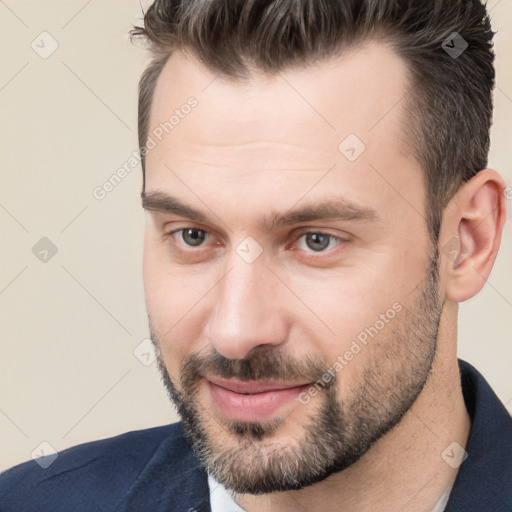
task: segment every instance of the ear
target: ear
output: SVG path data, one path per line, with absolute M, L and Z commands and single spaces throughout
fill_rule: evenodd
M 444 211 L 439 246 L 442 272 L 444 273 L 446 299 L 459 303 L 466 300 L 477 294 L 485 284 L 495 261 L 500 244 L 503 228 L 506 218 L 506 209 L 505 184 L 501 176 L 494 170 L 486 169 L 479 172 L 472 178 L 461 186 Z

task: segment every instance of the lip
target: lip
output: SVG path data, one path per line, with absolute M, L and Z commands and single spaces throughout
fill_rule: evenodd
M 214 377 L 211 377 L 206 379 L 215 385 L 240 394 L 253 394 L 262 393 L 270 391 L 276 391 L 300 387 L 310 384 L 309 382 L 301 383 L 289 383 L 276 381 L 272 382 L 248 382 L 238 381 L 234 379 L 226 379 Z
M 231 379 L 213 378 L 207 378 L 206 383 L 215 406 L 224 416 L 234 421 L 263 421 L 273 415 L 276 411 L 292 401 L 306 388 L 310 386 L 310 382 L 304 383 L 268 382 L 243 382 Z

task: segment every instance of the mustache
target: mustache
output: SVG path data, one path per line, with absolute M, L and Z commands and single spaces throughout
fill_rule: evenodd
M 214 349 L 210 353 L 195 352 L 188 354 L 184 358 L 181 364 L 181 381 L 185 389 L 193 385 L 202 378 L 215 376 L 229 379 L 233 378 L 242 381 L 252 381 L 271 382 L 276 380 L 292 382 L 306 379 L 312 382 L 320 381 L 329 368 L 321 359 L 310 356 L 305 356 L 299 360 L 286 353 L 269 349 L 258 351 L 243 359 L 229 359 Z M 336 379 L 332 379 L 324 387 L 333 386 Z

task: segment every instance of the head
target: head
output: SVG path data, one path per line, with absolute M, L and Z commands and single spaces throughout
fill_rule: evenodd
M 230 489 L 253 494 L 303 488 L 354 464 L 403 419 L 425 387 L 439 353 L 439 333 L 447 305 L 477 292 L 478 284 L 463 272 L 471 262 L 440 261 L 439 246 L 462 232 L 470 240 L 490 238 L 474 215 L 461 227 L 462 212 L 494 202 L 504 185 L 486 168 L 494 82 L 492 34 L 484 6 L 479 1 L 437 0 L 422 2 L 388 0 L 344 1 L 209 1 L 157 2 L 146 13 L 144 26 L 132 32 L 149 40 L 154 59 L 141 78 L 139 102 L 139 133 L 144 175 L 143 203 L 147 211 L 144 264 L 145 287 L 152 339 L 160 350 L 159 368 L 193 445 L 207 469 Z M 240 400 L 211 382 L 220 378 L 233 381 L 295 384 L 278 408 L 269 405 L 278 395 Z M 491 270 L 504 217 L 500 202 L 494 224 L 497 234 L 480 260 L 483 274 Z

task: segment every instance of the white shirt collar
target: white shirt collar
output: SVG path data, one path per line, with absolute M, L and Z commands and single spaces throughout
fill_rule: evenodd
M 208 482 L 210 493 L 210 504 L 212 512 L 245 512 L 245 510 L 238 505 L 233 498 L 229 490 L 218 482 L 210 475 L 208 477 Z

